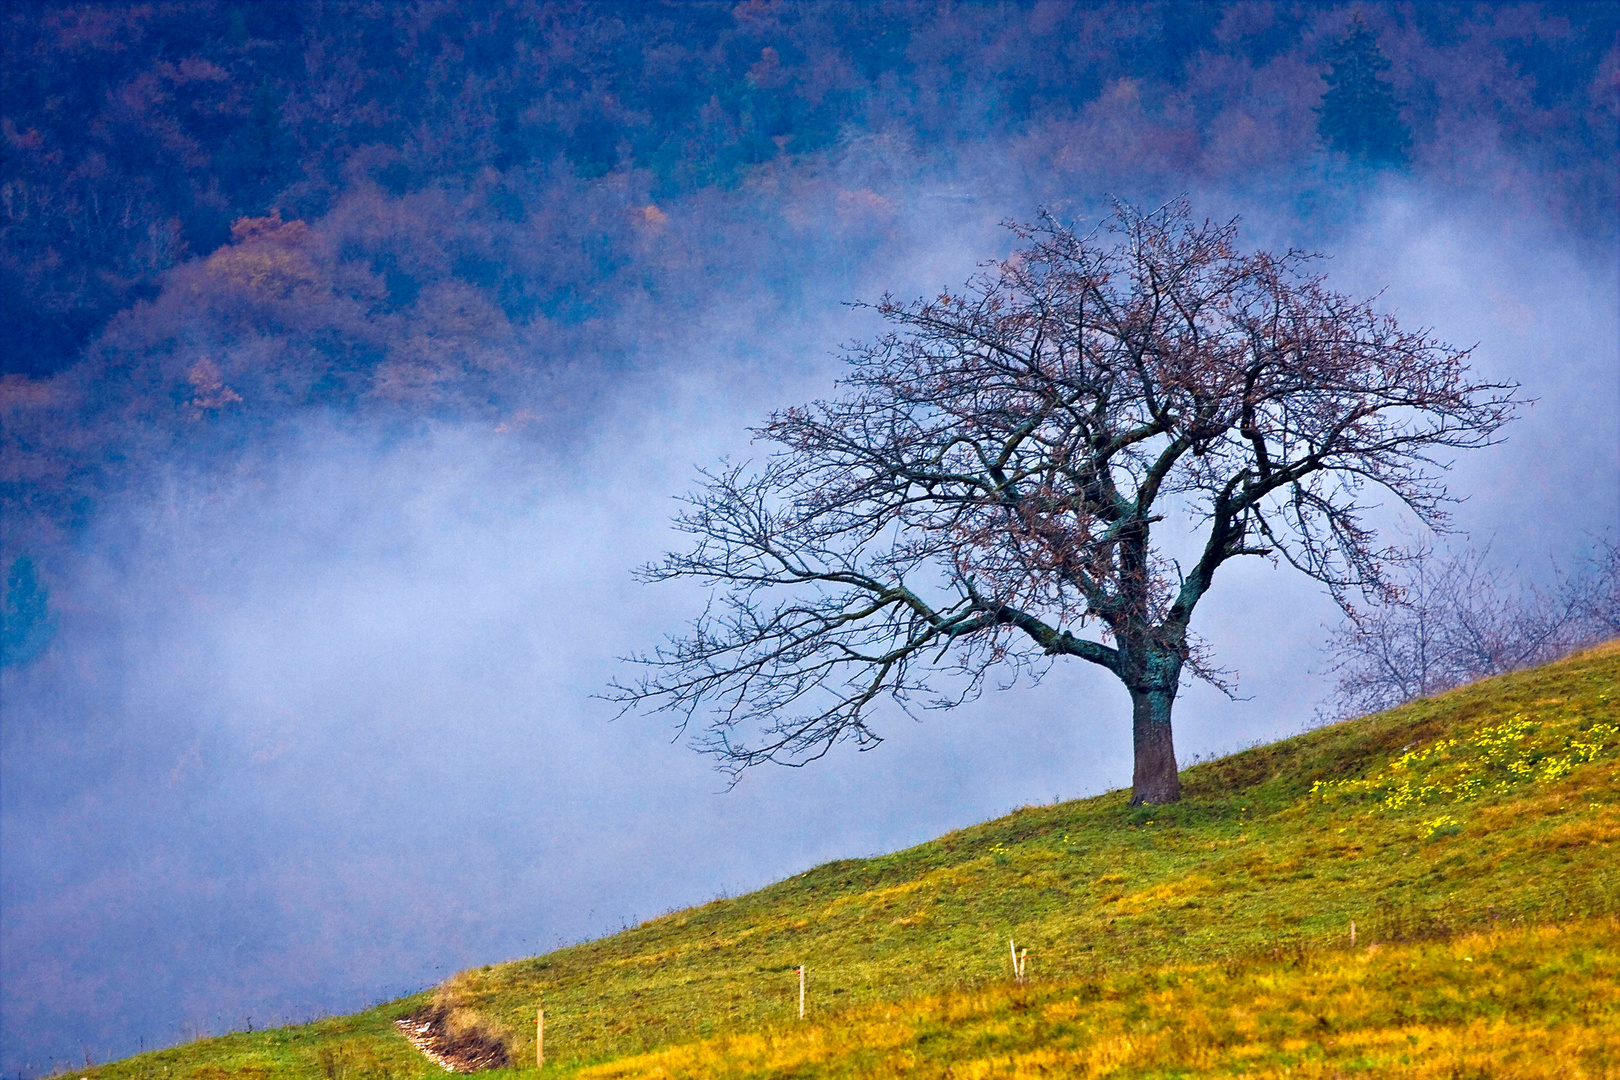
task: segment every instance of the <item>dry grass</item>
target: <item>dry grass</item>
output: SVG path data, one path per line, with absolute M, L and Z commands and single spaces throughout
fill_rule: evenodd
M 1448 941 L 1262 958 L 1220 965 L 1178 965 L 1022 989 L 1006 984 L 854 1010 L 833 1020 L 698 1042 L 583 1069 L 580 1078 L 871 1077 L 1201 1076 L 1330 1077 L 1355 1072 L 1423 1077 L 1608 1077 L 1620 1075 L 1620 921 L 1599 918 L 1556 927 L 1518 927 L 1456 937 Z

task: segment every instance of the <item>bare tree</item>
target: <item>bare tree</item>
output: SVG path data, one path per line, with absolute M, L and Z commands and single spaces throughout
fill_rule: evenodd
M 1466 549 L 1449 555 L 1436 554 L 1430 545 L 1422 545 L 1400 575 L 1397 593 L 1384 602 L 1356 612 L 1328 634 L 1329 672 L 1337 676 L 1334 691 L 1323 713 L 1330 719 L 1377 711 L 1485 678 L 1549 662 L 1580 648 L 1620 635 L 1620 545 L 1598 540 L 1586 564 L 1567 574 L 1554 567 L 1555 587 L 1544 590 L 1521 585 L 1490 569 L 1487 550 Z
M 1585 564 L 1561 583 L 1561 590 L 1574 614 L 1576 629 L 1576 647 L 1620 637 L 1620 541 L 1604 538 L 1596 541 Z
M 1180 797 L 1170 715 L 1184 671 L 1216 680 L 1188 626 L 1223 563 L 1244 555 L 1284 560 L 1327 585 L 1337 599 L 1384 589 L 1382 554 L 1357 498 L 1368 487 L 1390 493 L 1426 522 L 1440 524 L 1446 499 L 1431 453 L 1485 445 L 1514 410 L 1511 386 L 1468 382 L 1467 356 L 1325 287 L 1302 252 L 1238 254 L 1235 224 L 1195 223 L 1181 200 L 1148 214 L 1123 205 L 1098 231 L 1080 236 L 1045 214 L 1035 226 L 1012 226 L 1024 247 L 970 282 L 964 292 L 906 304 L 887 296 L 875 309 L 893 328 L 875 341 L 847 347 L 846 395 L 774 414 L 755 435 L 780 447 L 757 471 L 733 464 L 708 473 L 676 522 L 695 544 L 640 571 L 647 581 L 692 578 L 711 588 L 711 603 L 686 634 L 647 657 L 638 681 L 613 687 L 618 700 L 708 721 L 700 744 L 734 774 L 764 760 L 801 765 L 846 739 L 865 749 L 879 741 L 867 718 L 879 698 L 948 708 L 977 693 L 992 669 L 1040 674 L 1055 657 L 1078 657 L 1115 673 L 1133 705 L 1133 802 L 1167 803 Z M 1165 556 L 1156 529 L 1171 516 L 1199 553 L 1184 567 Z

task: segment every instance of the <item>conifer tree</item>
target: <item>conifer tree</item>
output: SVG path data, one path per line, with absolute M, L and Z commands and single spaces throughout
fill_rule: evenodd
M 1318 109 L 1318 131 L 1328 148 L 1370 165 L 1397 165 L 1405 163 L 1411 134 L 1400 118 L 1392 86 L 1380 76 L 1392 66 L 1377 46 L 1376 36 L 1358 16 L 1345 36 L 1328 51 L 1326 58 L 1330 67 L 1324 77 L 1329 86 Z
M 5 601 L 0 606 L 0 665 L 9 666 L 27 663 L 42 651 L 52 638 L 55 628 L 49 610 L 48 591 L 39 580 L 31 557 L 24 553 L 14 560 L 6 577 Z

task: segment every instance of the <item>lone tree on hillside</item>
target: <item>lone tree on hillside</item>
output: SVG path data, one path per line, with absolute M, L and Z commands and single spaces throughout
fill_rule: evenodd
M 977 693 L 994 667 L 1040 674 L 1053 657 L 1078 657 L 1115 673 L 1133 701 L 1133 803 L 1167 803 L 1180 797 L 1170 715 L 1184 671 L 1220 682 L 1188 630 L 1194 610 L 1226 561 L 1268 555 L 1322 581 L 1347 608 L 1351 593 L 1383 591 L 1382 553 L 1357 501 L 1366 489 L 1385 489 L 1427 523 L 1441 525 L 1446 497 L 1434 451 L 1486 445 L 1515 409 L 1511 386 L 1468 382 L 1467 356 L 1325 287 L 1301 252 L 1237 254 L 1234 224 L 1196 224 L 1180 200 L 1148 215 L 1122 205 L 1105 228 L 1080 236 L 1048 216 L 1013 230 L 1026 246 L 955 293 L 906 304 L 887 296 L 875 310 L 894 327 L 874 342 L 847 347 L 845 396 L 774 414 L 755 435 L 780 447 L 757 471 L 730 463 L 708 473 L 676 521 L 694 546 L 639 571 L 644 580 L 694 579 L 711 588 L 711 602 L 686 635 L 645 657 L 639 681 L 613 687 L 617 701 L 708 720 L 700 744 L 734 774 L 764 760 L 799 765 L 852 738 L 863 750 L 879 742 L 867 716 L 880 697 L 947 708 Z M 1162 553 L 1161 523 L 1198 552 L 1186 567 Z

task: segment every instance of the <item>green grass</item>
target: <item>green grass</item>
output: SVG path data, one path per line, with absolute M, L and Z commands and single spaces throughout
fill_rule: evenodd
M 885 857 L 829 863 L 751 894 L 667 915 L 616 935 L 531 959 L 462 972 L 435 991 L 438 1000 L 508 1037 L 516 1061 L 533 1062 L 533 1009 L 546 1006 L 548 1072 L 614 1075 L 839 1075 L 884 1072 L 870 1039 L 837 1052 L 791 1052 L 771 1066 L 753 1040 L 840 1046 L 830 1032 L 864 1030 L 882 1013 L 958 1015 L 955 1025 L 918 1020 L 890 1040 L 899 1059 L 937 1064 L 979 1062 L 998 1075 L 1076 1041 L 1073 1032 L 1126 1031 L 1167 978 L 1206 986 L 1193 1011 L 1214 1018 L 1240 1007 L 1232 972 L 1256 963 L 1300 967 L 1362 964 L 1388 996 L 1404 992 L 1376 972 L 1427 970 L 1426 953 L 1482 933 L 1506 968 L 1555 952 L 1572 973 L 1620 906 L 1615 840 L 1620 837 L 1620 644 L 1185 769 L 1183 803 L 1130 810 L 1124 792 L 1021 811 Z M 91 1077 L 341 1076 L 360 1077 L 444 1075 L 411 1052 L 389 1023 L 427 1000 L 421 994 L 352 1017 L 264 1033 L 231 1035 L 76 1072 Z M 1380 1013 L 1373 994 L 1357 1027 L 1373 1058 L 1421 1072 L 1429 1058 L 1453 1068 L 1490 1038 L 1456 1039 L 1502 995 L 1399 1025 Z M 1146 1041 L 1138 1031 L 1135 1046 L 1160 1048 L 1107 1066 L 1122 1075 L 1176 1075 L 1175 1057 L 1202 1053 L 1193 1034 Z M 1303 1049 L 1261 1024 L 1231 1068 L 1306 1068 Z M 1009 1020 L 1022 993 L 1031 1017 L 1076 1000 L 1070 1032 Z M 1028 949 L 1031 987 L 1011 989 L 1008 938 Z M 1502 980 L 1533 1020 L 1551 1007 L 1511 978 Z M 797 964 L 809 967 L 809 1019 L 797 1023 Z M 1446 990 L 1436 974 L 1436 1000 L 1470 1001 L 1472 981 Z M 1499 1033 L 1504 1054 L 1541 1036 Z M 1565 938 L 1536 939 L 1537 927 L 1564 927 Z M 1356 920 L 1360 951 L 1347 953 L 1350 920 Z M 1566 1019 L 1576 1035 L 1596 1028 Z
M 445 1073 L 424 1060 L 399 1034 L 392 1023 L 430 999 L 432 992 L 423 992 L 355 1014 L 270 1030 L 206 1038 L 164 1050 L 152 1051 L 94 1068 L 72 1069 L 60 1075 L 91 1077 L 184 1078 L 188 1080 L 225 1080 L 231 1078 L 306 1077 L 443 1077 Z

